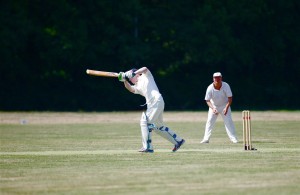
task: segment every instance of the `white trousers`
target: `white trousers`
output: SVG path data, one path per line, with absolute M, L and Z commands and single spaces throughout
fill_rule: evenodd
M 218 114 L 214 114 L 212 109 L 210 107 L 208 113 L 208 117 L 205 128 L 205 132 L 203 140 L 209 140 L 211 136 L 213 128 L 214 128 L 216 121 L 219 115 L 221 115 L 223 119 L 226 131 L 228 136 L 231 141 L 235 141 L 237 140 L 235 128 L 232 118 L 231 114 L 231 110 L 230 106 L 226 115 L 225 115 L 222 113 L 225 106 L 221 106 L 223 107 L 217 107 L 216 109 L 218 110 Z
M 182 139 L 173 131 L 168 127 L 164 126 L 163 122 L 164 102 L 163 98 L 161 96 L 158 100 L 148 105 L 147 104 L 147 108 L 146 112 L 143 112 L 141 118 L 140 123 L 142 136 L 142 140 L 143 148 L 146 149 L 153 149 L 152 140 L 152 131 L 154 130 L 155 132 L 175 145 L 177 145 Z

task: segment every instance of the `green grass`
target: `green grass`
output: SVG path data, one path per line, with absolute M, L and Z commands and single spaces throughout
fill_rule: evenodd
M 222 120 L 218 120 L 210 144 L 199 145 L 204 132 L 204 122 L 174 122 L 166 124 L 187 140 L 186 144 L 176 153 L 171 153 L 172 145 L 154 133 L 153 138 L 155 150 L 154 154 L 143 154 L 136 152 L 141 146 L 139 125 L 134 123 L 63 124 L 0 124 L 0 194 L 132 194 L 244 194 L 300 194 L 300 172 L 299 121 L 258 121 L 252 122 L 253 134 L 253 145 L 258 151 L 243 151 L 241 121 L 235 122 L 240 143 L 236 144 L 230 143 L 223 126 Z

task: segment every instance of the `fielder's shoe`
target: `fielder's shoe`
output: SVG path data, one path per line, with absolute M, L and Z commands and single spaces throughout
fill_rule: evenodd
M 200 142 L 201 144 L 205 143 L 209 143 L 209 140 L 204 140 L 204 139 Z
M 153 153 L 155 151 L 152 149 L 146 149 L 142 148 L 137 152 L 149 153 Z
M 175 146 L 172 151 L 175 152 L 185 143 L 185 141 L 183 138 L 182 141 L 181 141 L 176 145 Z
M 239 142 L 235 139 L 230 140 L 233 141 L 231 142 L 235 144 Z

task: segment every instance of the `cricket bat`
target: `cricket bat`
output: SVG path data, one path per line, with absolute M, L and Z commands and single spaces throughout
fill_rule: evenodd
M 87 74 L 95 76 L 110 77 L 118 77 L 119 73 L 113 72 L 102 71 L 94 70 L 87 69 L 86 72 Z

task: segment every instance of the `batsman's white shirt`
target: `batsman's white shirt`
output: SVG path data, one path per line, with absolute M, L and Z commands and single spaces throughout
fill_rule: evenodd
M 134 93 L 137 94 L 144 96 L 146 100 L 147 108 L 146 113 L 145 111 L 147 123 L 151 123 L 155 125 L 156 127 L 160 127 L 164 125 L 163 122 L 164 101 L 162 96 L 160 93 L 156 84 L 153 76 L 149 69 L 147 72 L 143 73 L 138 79 L 137 83 L 133 86 L 134 90 Z
M 222 82 L 222 86 L 220 90 L 216 90 L 213 85 L 213 82 L 212 84 L 208 86 L 205 97 L 205 101 L 210 100 L 211 102 L 216 108 L 225 106 L 228 102 L 228 97 L 232 97 L 232 92 L 230 87 L 226 82 Z
M 161 98 L 161 95 L 156 84 L 153 76 L 149 69 L 147 72 L 142 74 L 138 79 L 137 83 L 134 86 L 135 94 L 139 94 L 145 97 L 147 105 L 149 105 L 152 103 L 153 103 L 160 98 Z

